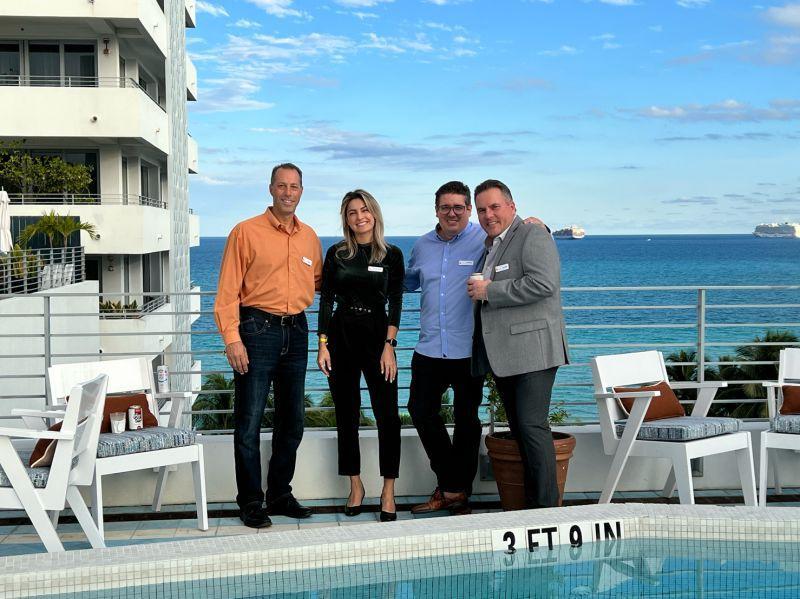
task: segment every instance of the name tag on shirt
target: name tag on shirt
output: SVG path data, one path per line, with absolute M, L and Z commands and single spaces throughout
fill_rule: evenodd
M 474 265 L 474 261 L 472 260 L 459 260 L 458 264 L 460 265 L 458 266 L 470 266 Z
M 303 256 L 302 258 L 302 262 L 309 266 L 312 266 L 313 263 L 312 260 L 307 257 Z
M 385 269 L 381 266 L 368 266 L 368 271 L 371 272 L 375 272 L 382 273 Z
M 507 263 L 505 264 L 495 266 L 495 272 L 500 272 L 505 271 L 509 269 L 509 264 Z

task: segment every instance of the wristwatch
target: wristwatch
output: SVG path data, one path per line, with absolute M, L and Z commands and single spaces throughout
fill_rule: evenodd
M 397 339 L 391 338 L 387 338 L 384 343 L 388 343 L 393 348 L 397 346 Z
M 323 334 L 320 334 L 319 337 L 319 342 L 327 345 L 328 341 L 328 339 L 327 335 Z

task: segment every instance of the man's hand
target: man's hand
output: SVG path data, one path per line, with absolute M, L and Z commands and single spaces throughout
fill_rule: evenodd
M 467 283 L 467 292 L 471 299 L 475 301 L 488 300 L 488 285 L 492 282 L 489 280 L 482 280 L 470 279 Z
M 248 370 L 249 361 L 246 349 L 244 345 L 240 340 L 227 345 L 225 349 L 225 354 L 231 367 L 239 374 L 246 374 Z
M 547 229 L 548 228 L 545 223 L 538 218 L 536 217 L 531 216 L 526 218 L 523 222 L 526 224 L 534 224 Z

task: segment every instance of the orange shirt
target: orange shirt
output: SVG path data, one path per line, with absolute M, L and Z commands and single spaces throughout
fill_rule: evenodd
M 214 310 L 216 323 L 226 345 L 241 340 L 238 329 L 240 321 L 239 312 L 240 305 L 258 308 L 276 315 L 296 314 L 301 312 L 313 303 L 315 289 L 319 289 L 322 269 L 321 245 L 318 237 L 311 227 L 294 218 L 294 227 L 290 235 L 268 208 L 265 213 L 239 223 L 229 235 L 223 255 Z

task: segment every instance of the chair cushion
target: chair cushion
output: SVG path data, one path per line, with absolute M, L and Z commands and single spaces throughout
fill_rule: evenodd
M 636 439 L 654 441 L 673 441 L 682 442 L 712 437 L 728 433 L 734 433 L 740 430 L 741 422 L 736 418 L 713 417 L 679 417 L 645 422 L 641 426 Z M 617 433 L 620 437 L 625 429 L 626 419 L 615 422 Z
M 102 433 L 99 437 L 97 457 L 102 458 L 138 453 L 191 445 L 195 443 L 196 434 L 194 430 L 162 427 L 152 427 L 133 431 L 127 431 L 118 434 L 110 433 Z
M 800 415 L 777 415 L 774 419 L 771 426 L 771 430 L 779 433 L 800 434 Z
M 800 387 L 796 386 L 790 386 L 786 385 L 782 387 L 782 393 L 783 399 L 780 410 L 780 414 L 785 415 L 796 414 L 800 414 Z
M 33 450 L 30 455 L 28 465 L 32 468 L 48 466 L 52 465 L 52 460 L 54 456 L 57 440 L 53 439 L 39 439 L 36 443 Z M 48 431 L 61 431 L 62 422 L 59 422 L 48 428 Z
M 35 488 L 42 488 L 46 487 L 50 472 L 50 466 L 45 467 L 26 467 L 26 470 L 29 477 Z M 0 469 L 0 487 L 11 487 L 10 481 L 1 466 Z M 26 452 L 20 451 L 19 454 L 23 464 L 29 463 L 30 458 L 30 452 Z
M 685 411 L 674 392 L 666 381 L 662 381 L 654 384 L 636 387 L 614 387 L 614 393 L 650 391 L 659 391 L 660 395 L 652 398 L 645 414 L 644 421 L 646 422 L 656 420 L 681 417 L 685 416 Z M 633 407 L 635 399 L 622 397 L 619 402 L 625 413 L 629 415 Z

